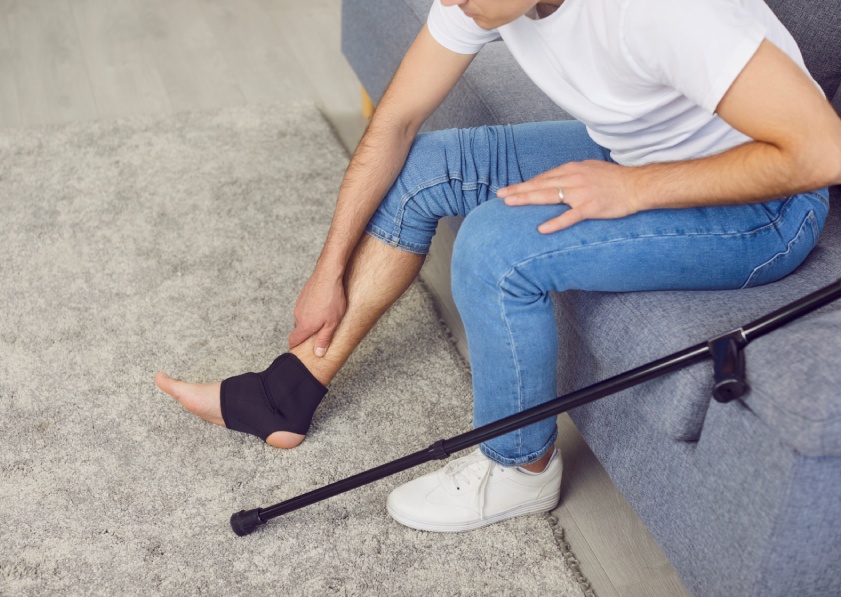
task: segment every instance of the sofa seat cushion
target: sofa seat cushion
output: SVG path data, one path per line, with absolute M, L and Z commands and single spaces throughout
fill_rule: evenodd
M 731 291 L 715 291 L 612 293 L 570 292 L 554 295 L 561 343 L 559 358 L 559 392 L 567 392 L 618 374 L 742 326 L 841 277 L 841 214 L 831 212 L 821 241 L 803 265 L 789 277 L 767 286 Z M 841 329 L 841 300 L 815 313 L 751 343 L 745 350 L 750 391 L 743 402 L 778 435 L 781 441 L 808 456 L 841 455 L 841 355 L 833 347 Z M 711 359 L 650 381 L 627 392 L 627 398 L 635 401 L 647 420 L 675 439 L 694 441 L 700 437 L 711 396 L 713 371 Z M 808 396 L 797 390 L 808 386 Z
M 773 333 L 758 339 L 749 346 L 748 358 L 755 368 L 763 373 L 743 402 L 767 425 L 779 431 L 787 443 L 806 456 L 841 455 L 841 359 L 837 350 L 838 339 L 841 335 L 841 308 L 837 308 L 790 324 L 784 334 L 775 338 Z

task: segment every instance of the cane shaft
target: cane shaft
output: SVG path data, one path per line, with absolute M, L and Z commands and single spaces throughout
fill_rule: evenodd
M 245 528 L 235 528 L 238 534 L 247 534 L 259 525 L 271 519 L 414 467 L 434 459 L 443 459 L 451 454 L 476 445 L 623 390 L 705 359 L 711 355 L 711 342 L 704 342 L 532 408 L 446 440 L 440 440 L 428 448 L 266 508 L 235 514 L 231 521 L 238 517 Z M 834 283 L 736 330 L 744 339 L 745 344 L 772 331 L 841 297 L 841 279 Z
M 836 300 L 841 298 L 841 278 L 835 282 L 810 294 L 742 327 L 745 339 L 749 342 L 775 330 L 800 317 L 818 309 Z

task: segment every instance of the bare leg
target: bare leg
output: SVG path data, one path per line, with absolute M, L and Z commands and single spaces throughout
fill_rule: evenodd
M 345 278 L 345 287 L 347 299 L 347 311 L 336 331 L 326 355 L 320 358 L 313 355 L 313 337 L 291 350 L 323 385 L 328 385 L 353 351 L 382 315 L 408 288 L 419 272 L 425 256 L 410 253 L 387 245 L 365 234 L 360 241 L 349 263 Z M 220 406 L 220 382 L 209 384 L 192 384 L 176 380 L 159 371 L 154 380 L 158 387 L 175 398 L 190 412 L 212 423 L 224 426 Z M 291 448 L 299 445 L 305 436 L 280 430 L 270 435 L 266 441 L 274 447 Z

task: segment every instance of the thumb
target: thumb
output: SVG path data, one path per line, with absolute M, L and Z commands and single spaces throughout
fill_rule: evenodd
M 323 357 L 325 354 L 331 342 L 334 333 L 335 327 L 328 327 L 326 326 L 320 330 L 316 337 L 315 341 L 314 352 L 317 357 Z

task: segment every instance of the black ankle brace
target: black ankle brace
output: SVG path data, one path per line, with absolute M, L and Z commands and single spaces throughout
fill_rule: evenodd
M 304 435 L 308 431 L 313 415 L 321 400 L 328 391 L 293 354 L 287 353 L 278 357 L 265 371 L 258 373 L 246 373 L 224 380 L 221 385 L 221 409 L 223 419 L 227 428 L 256 435 L 265 441 L 274 431 L 288 431 Z

